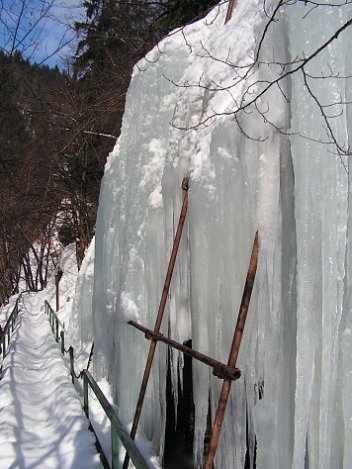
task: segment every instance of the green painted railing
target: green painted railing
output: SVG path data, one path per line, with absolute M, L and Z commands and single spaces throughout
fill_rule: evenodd
M 57 342 L 61 341 L 61 352 L 63 355 L 68 352 L 70 361 L 70 372 L 73 384 L 75 379 L 83 378 L 83 391 L 84 397 L 83 410 L 89 420 L 89 388 L 91 388 L 111 423 L 111 445 L 112 461 L 110 466 L 91 422 L 90 427 L 95 435 L 97 441 L 96 445 L 101 457 L 101 461 L 105 469 L 117 469 L 123 466 L 119 464 L 118 444 L 119 439 L 125 448 L 136 468 L 137 469 L 147 469 L 150 467 L 126 429 L 118 418 L 117 414 L 88 370 L 86 369 L 76 375 L 74 365 L 74 350 L 71 345 L 66 351 L 65 346 L 65 339 L 63 329 L 59 333 L 60 322 L 56 314 L 53 309 L 47 301 L 45 301 L 45 311 L 48 315 L 51 328 Z M 89 359 L 87 368 L 89 367 L 93 350 L 93 345 Z
M 52 331 L 55 336 L 55 339 L 57 343 L 59 340 L 59 320 L 56 314 L 53 309 L 47 301 L 45 300 L 44 304 L 45 306 L 45 311 L 49 316 L 49 321 Z
M 14 308 L 9 317 L 4 328 L 0 334 L 0 354 L 2 350 L 3 358 L 5 358 L 6 352 L 9 345 L 10 340 L 10 336 L 14 329 L 16 321 L 18 316 L 19 310 L 19 302 L 22 296 L 21 294 L 20 294 L 17 299 Z M 7 338 L 7 342 L 6 344 L 6 340 Z
M 119 439 L 127 451 L 132 461 L 137 469 L 148 469 L 149 466 L 128 432 L 119 419 L 115 411 L 88 370 L 83 370 L 84 404 L 84 410 L 87 417 L 89 420 L 89 397 L 88 388 L 90 387 L 94 393 L 109 419 L 111 423 L 111 442 L 112 464 L 112 469 L 117 469 L 121 466 L 119 464 L 118 441 Z

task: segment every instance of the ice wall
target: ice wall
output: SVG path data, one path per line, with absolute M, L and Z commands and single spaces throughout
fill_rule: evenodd
M 348 288 L 351 272 L 348 158 L 336 152 L 336 143 L 346 150 L 351 132 L 350 102 L 350 70 L 348 29 L 304 66 L 305 76 L 299 65 L 350 19 L 351 5 L 328 6 L 328 2 L 284 2 L 277 12 L 278 1 L 237 0 L 232 20 L 224 26 L 225 5 L 215 8 L 205 19 L 169 36 L 136 65 L 128 94 L 121 136 L 108 161 L 102 186 L 96 234 L 95 274 L 92 304 L 95 348 L 94 370 L 98 378 L 107 377 L 112 384 L 121 417 L 127 423 L 132 420 L 149 343 L 126 323 L 131 318 L 153 328 L 181 204 L 180 182 L 185 175 L 190 177 L 189 210 L 162 329 L 181 342 L 192 337 L 194 347 L 222 361 L 227 361 L 255 231 L 260 234 L 260 255 L 257 276 L 238 364 L 243 376 L 233 386 L 216 460 L 216 468 L 243 468 L 247 450 L 259 468 L 351 467 L 352 444 L 351 367 L 349 358 L 352 351 L 351 296 Z M 166 347 L 159 344 L 140 426 L 159 454 L 163 453 L 165 418 Z M 203 364 L 194 363 L 195 435 L 195 465 L 201 466 L 209 394 L 213 416 L 221 383 Z M 173 381 L 175 389 L 183 357 L 173 352 Z M 323 121 L 322 111 L 336 118 Z M 257 56 L 257 65 L 249 66 Z M 242 105 L 244 111 L 233 114 Z
M 80 350 L 84 345 L 88 344 L 90 345 L 93 340 L 92 321 L 92 306 L 94 279 L 95 237 L 93 238 L 88 248 L 78 274 L 75 286 L 75 294 L 73 301 L 71 315 L 72 317 L 68 337 L 69 343 L 73 346 L 75 350 Z

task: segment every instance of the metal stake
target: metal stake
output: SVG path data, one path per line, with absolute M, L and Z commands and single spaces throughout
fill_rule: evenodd
M 228 366 L 232 367 L 236 366 L 237 359 L 242 338 L 254 282 L 257 268 L 259 244 L 258 241 L 258 232 L 256 232 L 249 265 L 241 303 L 228 361 Z M 227 379 L 225 379 L 222 386 L 218 406 L 213 425 L 209 446 L 209 450 L 204 463 L 203 469 L 212 469 L 215 455 L 217 448 L 225 412 L 231 387 L 232 381 Z
M 182 183 L 182 188 L 184 192 L 183 202 L 178 225 L 170 258 L 162 294 L 154 327 L 154 332 L 159 332 L 165 308 L 170 285 L 174 268 L 183 229 L 188 207 L 188 189 L 189 177 L 184 177 Z M 131 438 L 134 439 L 135 437 L 140 417 L 145 394 L 149 378 L 156 347 L 157 341 L 153 339 L 151 342 L 143 376 L 139 395 L 137 403 L 131 431 Z M 126 455 L 123 465 L 123 469 L 127 469 L 129 460 L 128 452 Z

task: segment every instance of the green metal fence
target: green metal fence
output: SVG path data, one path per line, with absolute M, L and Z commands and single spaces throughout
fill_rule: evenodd
M 65 335 L 62 329 L 59 331 L 61 324 L 56 314 L 53 309 L 47 301 L 45 301 L 45 311 L 48 315 L 51 328 L 57 342 L 61 342 L 61 352 L 63 355 L 68 352 L 70 361 L 70 372 L 73 384 L 75 379 L 83 378 L 83 391 L 84 397 L 83 410 L 89 420 L 89 388 L 92 390 L 110 421 L 111 425 L 111 452 L 112 456 L 110 465 L 104 452 L 97 436 L 91 422 L 90 427 L 95 435 L 97 441 L 96 445 L 101 457 L 101 461 L 105 469 L 117 469 L 123 466 L 119 464 L 118 444 L 119 440 L 125 448 L 129 455 L 133 463 L 137 469 L 147 469 L 150 467 L 126 429 L 118 418 L 117 414 L 88 370 L 88 369 L 81 371 L 78 375 L 75 373 L 74 360 L 74 350 L 71 345 L 66 351 L 65 346 Z M 89 367 L 91 357 L 93 350 L 93 345 L 92 348 L 87 368 Z
M 87 418 L 89 418 L 89 395 L 88 388 L 91 388 L 109 419 L 111 423 L 111 439 L 112 469 L 118 469 L 119 467 L 118 441 L 120 440 L 127 451 L 133 463 L 137 469 L 148 469 L 149 467 L 143 456 L 132 439 L 128 432 L 119 419 L 115 411 L 88 370 L 83 370 L 84 400 L 84 408 Z
M 45 299 L 44 305 L 46 314 L 48 314 L 49 318 L 49 322 L 56 341 L 57 343 L 59 340 L 59 320 L 56 314 L 48 302 Z
M 20 294 L 17 299 L 14 307 L 8 319 L 4 328 L 0 334 L 0 354 L 2 350 L 3 357 L 4 359 L 9 345 L 11 333 L 13 332 L 15 326 L 19 311 L 19 302 L 21 299 L 22 295 Z

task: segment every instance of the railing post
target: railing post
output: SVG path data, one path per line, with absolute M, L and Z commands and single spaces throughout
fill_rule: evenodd
M 10 334 L 13 333 L 18 315 L 19 309 L 18 304 L 21 297 L 21 294 L 20 294 L 10 315 L 3 329 L 0 334 L 0 355 L 2 352 L 3 356 L 3 360 L 5 358 L 6 352 L 9 347 L 10 338 Z
M 59 322 L 57 317 L 55 318 L 56 322 L 56 332 L 55 336 L 56 342 L 59 342 Z
M 5 358 L 6 352 L 6 334 L 4 329 L 2 337 L 3 343 L 3 359 Z
M 72 378 L 72 382 L 74 385 L 74 351 L 72 346 L 69 347 L 70 366 L 70 373 Z
M 65 351 L 64 344 L 64 332 L 62 329 L 60 333 L 61 343 L 61 352 L 63 356 Z
M 112 469 L 119 469 L 119 460 L 118 441 L 118 434 L 112 421 L 111 423 L 111 444 L 112 464 Z
M 83 408 L 86 416 L 89 420 L 89 411 L 88 392 L 88 381 L 86 376 L 84 372 L 83 374 L 83 385 L 84 399 L 84 403 Z
M 63 272 L 60 267 L 59 265 L 58 268 L 56 270 L 55 277 L 56 295 L 56 311 L 58 311 L 60 307 L 59 302 L 59 283 L 63 274 Z

